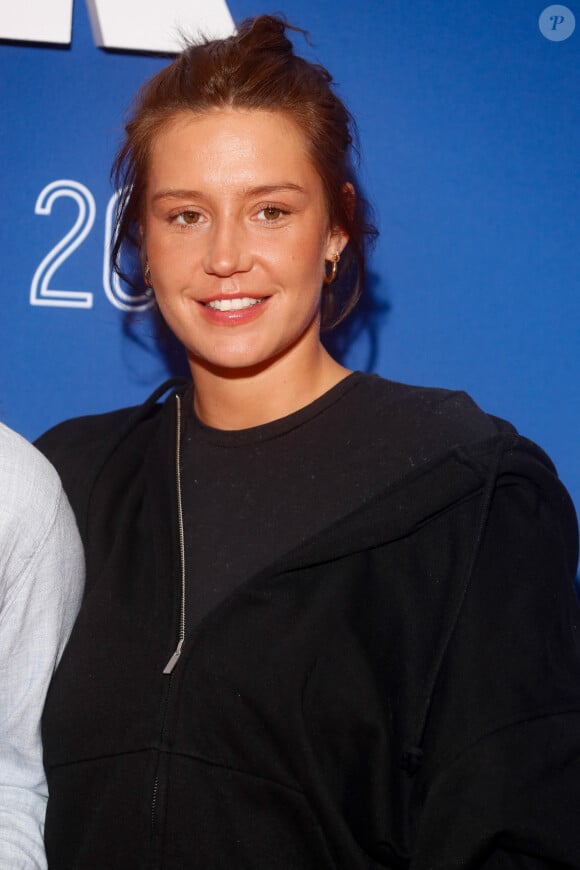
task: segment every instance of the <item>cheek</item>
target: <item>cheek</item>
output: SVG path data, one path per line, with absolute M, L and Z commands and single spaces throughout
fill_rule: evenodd
M 322 284 L 322 280 L 324 272 L 325 241 L 312 235 L 296 253 L 293 258 L 293 265 L 296 270 L 301 272 L 305 279 L 311 284 L 315 284 L 318 290 Z
M 184 274 L 190 272 L 199 259 L 199 252 L 196 247 L 182 237 L 151 233 L 148 238 L 147 253 L 152 273 L 170 285 L 175 280 L 179 281 Z

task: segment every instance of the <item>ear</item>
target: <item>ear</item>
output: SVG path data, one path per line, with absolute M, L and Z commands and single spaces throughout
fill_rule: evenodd
M 340 255 L 348 243 L 349 237 L 345 230 L 339 226 L 331 228 L 326 254 L 326 259 L 331 259 L 336 254 Z M 346 182 L 343 188 L 343 195 L 345 199 L 346 209 L 350 215 L 354 213 L 356 202 L 356 194 L 354 186 L 350 182 Z
M 346 246 L 349 239 L 347 234 L 339 226 L 331 231 L 326 249 L 325 256 L 325 260 L 332 260 L 337 254 L 340 255 Z

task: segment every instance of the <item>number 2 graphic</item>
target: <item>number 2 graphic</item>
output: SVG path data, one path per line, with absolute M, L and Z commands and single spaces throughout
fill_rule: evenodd
M 78 216 L 73 226 L 66 234 L 47 254 L 36 269 L 30 288 L 30 305 L 76 308 L 93 308 L 93 296 L 91 292 L 61 290 L 49 288 L 49 284 L 55 272 L 82 243 L 92 228 L 95 219 L 96 209 L 94 197 L 87 187 L 80 183 L 72 180 L 57 180 L 47 185 L 38 196 L 35 207 L 35 214 L 50 215 L 55 201 L 62 196 L 72 198 L 78 206 Z
M 48 183 L 40 193 L 35 204 L 35 214 L 50 215 L 55 201 L 62 196 L 73 199 L 78 209 L 78 215 L 72 227 L 41 261 L 34 274 L 30 289 L 30 305 L 37 306 L 89 309 L 93 307 L 94 297 L 93 292 L 56 289 L 50 283 L 56 271 L 84 241 L 94 225 L 96 212 L 95 200 L 90 190 L 82 183 L 69 179 L 62 179 Z M 110 259 L 115 214 L 120 192 L 116 191 L 111 197 L 106 208 L 102 272 L 103 289 L 111 304 L 123 311 L 142 311 L 152 306 L 154 301 L 151 290 L 140 294 L 131 294 L 124 290 L 117 275 L 111 272 Z

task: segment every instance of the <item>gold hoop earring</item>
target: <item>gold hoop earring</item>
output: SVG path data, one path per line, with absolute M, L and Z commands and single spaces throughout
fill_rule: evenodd
M 332 256 L 329 261 L 331 264 L 331 270 L 329 274 L 325 273 L 323 280 L 324 284 L 328 285 L 332 283 L 336 278 L 337 274 L 338 263 L 340 259 L 340 255 L 337 251 Z
M 153 289 L 151 278 L 151 272 L 150 267 L 148 262 L 146 262 L 144 271 L 143 276 L 144 274 L 144 280 L 145 284 L 149 289 Z

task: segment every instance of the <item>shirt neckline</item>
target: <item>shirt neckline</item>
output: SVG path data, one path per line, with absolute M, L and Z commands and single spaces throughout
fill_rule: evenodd
M 324 412 L 335 403 L 339 401 L 359 383 L 363 375 L 361 371 L 353 371 L 322 395 L 309 404 L 286 416 L 258 426 L 236 430 L 223 430 L 209 426 L 201 421 L 195 412 L 193 405 L 193 390 L 190 394 L 191 399 L 186 420 L 185 440 L 201 439 L 208 443 L 229 447 L 240 447 L 250 444 L 263 442 L 283 436 L 293 430 L 306 424 Z

